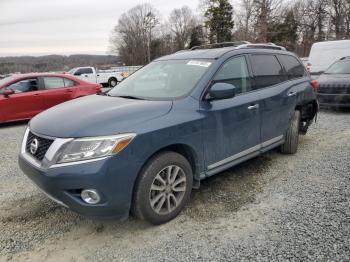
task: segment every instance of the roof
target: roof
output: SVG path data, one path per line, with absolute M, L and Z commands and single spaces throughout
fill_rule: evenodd
M 19 78 L 36 77 L 46 77 L 50 76 L 63 77 L 71 77 L 71 76 L 66 74 L 60 73 L 26 73 L 22 74 L 15 74 L 11 75 L 11 77 L 15 78 Z
M 156 60 L 170 60 L 191 59 L 215 59 L 230 51 L 234 50 L 235 49 L 231 47 L 227 47 L 227 48 L 204 49 L 192 50 L 185 50 L 177 52 L 173 54 L 162 57 Z
M 231 46 L 219 48 L 202 49 L 188 50 L 183 50 L 170 55 L 169 55 L 156 59 L 156 61 L 169 60 L 195 59 L 217 59 L 227 53 L 231 51 L 245 50 L 249 49 L 250 50 L 260 50 L 258 51 L 264 50 L 272 52 L 275 51 L 285 52 L 286 50 L 285 48 L 271 44 L 244 44 L 237 46 Z

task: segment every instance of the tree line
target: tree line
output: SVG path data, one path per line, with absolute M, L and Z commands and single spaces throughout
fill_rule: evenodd
M 233 5 L 227 0 L 200 0 L 197 10 L 192 10 L 187 6 L 173 9 L 168 18 L 163 18 L 158 10 L 150 4 L 139 4 L 121 15 L 111 34 L 110 41 L 110 49 L 112 53 L 118 54 L 122 62 L 128 65 L 145 64 L 158 57 L 203 44 L 233 41 L 247 41 L 259 43 L 267 43 L 271 42 L 285 47 L 301 56 L 308 56 L 311 47 L 314 42 L 327 40 L 350 39 L 350 0 L 239 0 L 239 4 Z
M 0 57 L 0 74 L 6 74 L 18 72 L 25 73 L 33 72 L 68 71 L 74 67 L 83 66 L 94 66 L 102 69 L 111 67 L 112 66 L 119 62 L 119 58 L 115 56 L 108 55 L 72 55 L 68 56 L 56 55 L 49 55 L 47 56 L 43 56 L 35 57 L 29 56 L 7 57 Z

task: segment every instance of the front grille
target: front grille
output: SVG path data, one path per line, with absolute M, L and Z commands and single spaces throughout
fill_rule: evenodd
M 320 83 L 318 87 L 318 93 L 333 94 L 350 94 L 350 82 L 349 84 L 343 83 Z
M 37 159 L 41 161 L 44 157 L 49 148 L 54 141 L 55 140 L 48 139 L 41 137 L 37 136 L 31 132 L 29 132 L 26 144 L 26 151 Z M 37 149 L 34 154 L 31 151 L 31 145 L 34 139 L 35 139 L 38 141 L 38 145 Z

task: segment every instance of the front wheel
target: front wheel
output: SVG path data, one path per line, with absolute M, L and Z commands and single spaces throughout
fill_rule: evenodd
M 299 132 L 300 122 L 301 116 L 300 111 L 294 111 L 294 113 L 288 129 L 285 136 L 285 140 L 284 144 L 281 145 L 280 149 L 282 153 L 289 154 L 294 154 L 297 152 L 299 139 Z
M 187 160 L 181 155 L 174 152 L 164 152 L 157 155 L 148 162 L 141 173 L 136 185 L 134 196 L 133 209 L 136 216 L 153 224 L 161 224 L 169 221 L 176 217 L 181 211 L 189 200 L 192 188 L 193 179 L 191 166 Z

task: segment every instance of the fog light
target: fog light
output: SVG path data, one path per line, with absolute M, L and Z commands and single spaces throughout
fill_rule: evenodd
M 99 195 L 96 190 L 92 189 L 86 189 L 81 192 L 81 197 L 83 200 L 85 202 L 89 204 L 95 204 L 99 203 L 101 199 Z

